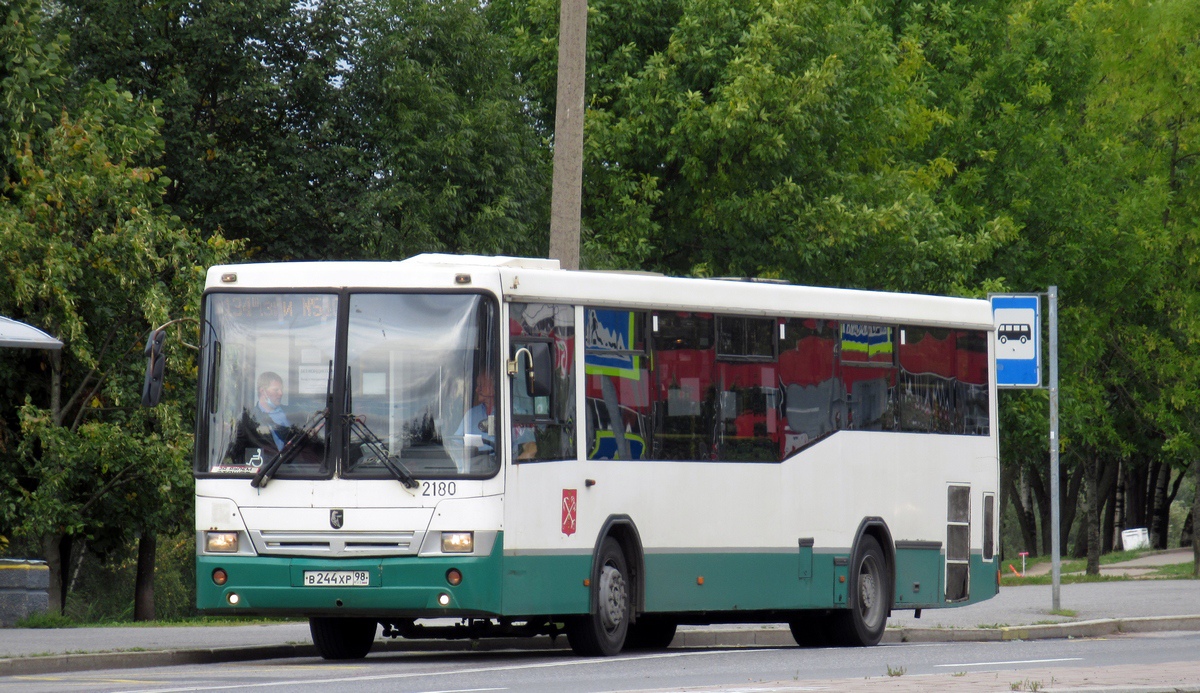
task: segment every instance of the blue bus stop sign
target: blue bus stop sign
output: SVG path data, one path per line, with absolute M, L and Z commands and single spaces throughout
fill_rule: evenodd
M 1041 388 L 1040 307 L 1040 296 L 1036 294 L 1019 294 L 1015 295 L 994 295 L 990 297 L 995 328 L 993 336 L 998 386 L 1014 388 Z

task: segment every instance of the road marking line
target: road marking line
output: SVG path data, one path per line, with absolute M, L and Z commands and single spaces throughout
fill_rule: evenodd
M 1072 661 L 1080 661 L 1084 658 L 1076 657 L 1071 658 L 1062 658 L 1006 661 L 984 662 L 953 664 L 945 664 L 933 665 L 936 667 L 943 667 L 947 668 L 960 667 L 990 666 L 997 665 L 1025 664 L 1044 663 Z
M 439 671 L 353 676 L 313 680 L 292 680 L 255 683 L 215 685 L 190 687 L 155 689 L 141 689 L 127 693 L 189 693 L 199 691 L 210 691 L 274 687 L 323 686 L 331 684 L 370 681 L 378 681 L 526 670 L 572 666 L 602 665 L 644 660 L 677 658 L 694 656 L 711 655 L 709 650 L 634 656 L 562 661 L 531 664 L 497 666 Z M 771 650 L 757 649 L 727 650 L 741 654 L 766 652 Z

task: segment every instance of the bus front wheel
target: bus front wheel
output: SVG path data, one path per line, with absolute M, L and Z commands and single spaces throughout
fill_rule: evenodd
M 851 567 L 851 579 L 848 592 L 848 609 L 835 611 L 830 614 L 829 629 L 834 643 L 841 646 L 857 647 L 875 645 L 882 639 L 892 596 L 890 573 L 883 551 L 875 538 L 868 535 L 861 537 L 860 545 Z
M 630 588 L 628 582 L 629 574 L 624 554 L 618 542 L 610 536 L 602 542 L 592 583 L 591 609 L 589 614 L 570 618 L 565 624 L 569 643 L 576 654 L 587 656 L 612 656 L 618 654 L 623 648 L 628 630 L 631 609 Z
M 309 621 L 312 639 L 319 655 L 328 660 L 360 659 L 365 657 L 372 648 L 378 623 L 375 619 L 363 618 L 310 617 Z

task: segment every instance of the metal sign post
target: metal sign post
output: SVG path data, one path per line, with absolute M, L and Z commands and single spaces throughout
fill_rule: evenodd
M 994 340 L 997 386 L 1001 388 L 1041 389 L 1041 326 L 1040 313 L 1041 293 L 1029 294 L 990 295 L 995 328 Z M 1059 432 L 1058 410 L 1057 327 L 1057 286 L 1050 286 L 1048 291 L 1049 363 L 1049 376 L 1048 381 L 1050 417 L 1050 466 L 1052 593 L 1052 609 L 1057 612 L 1060 608 L 1061 554 L 1060 549 Z
M 1059 441 L 1057 345 L 1057 286 L 1050 286 L 1048 293 L 1049 325 L 1049 382 L 1050 442 L 1051 530 L 1052 575 L 1052 609 L 1057 612 L 1060 608 L 1061 564 L 1060 537 Z

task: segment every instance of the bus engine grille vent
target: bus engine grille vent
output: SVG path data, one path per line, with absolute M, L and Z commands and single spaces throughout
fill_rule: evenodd
M 258 555 L 335 557 L 415 555 L 419 550 L 424 533 L 412 531 L 402 532 L 315 532 L 269 531 L 250 531 L 250 536 Z

